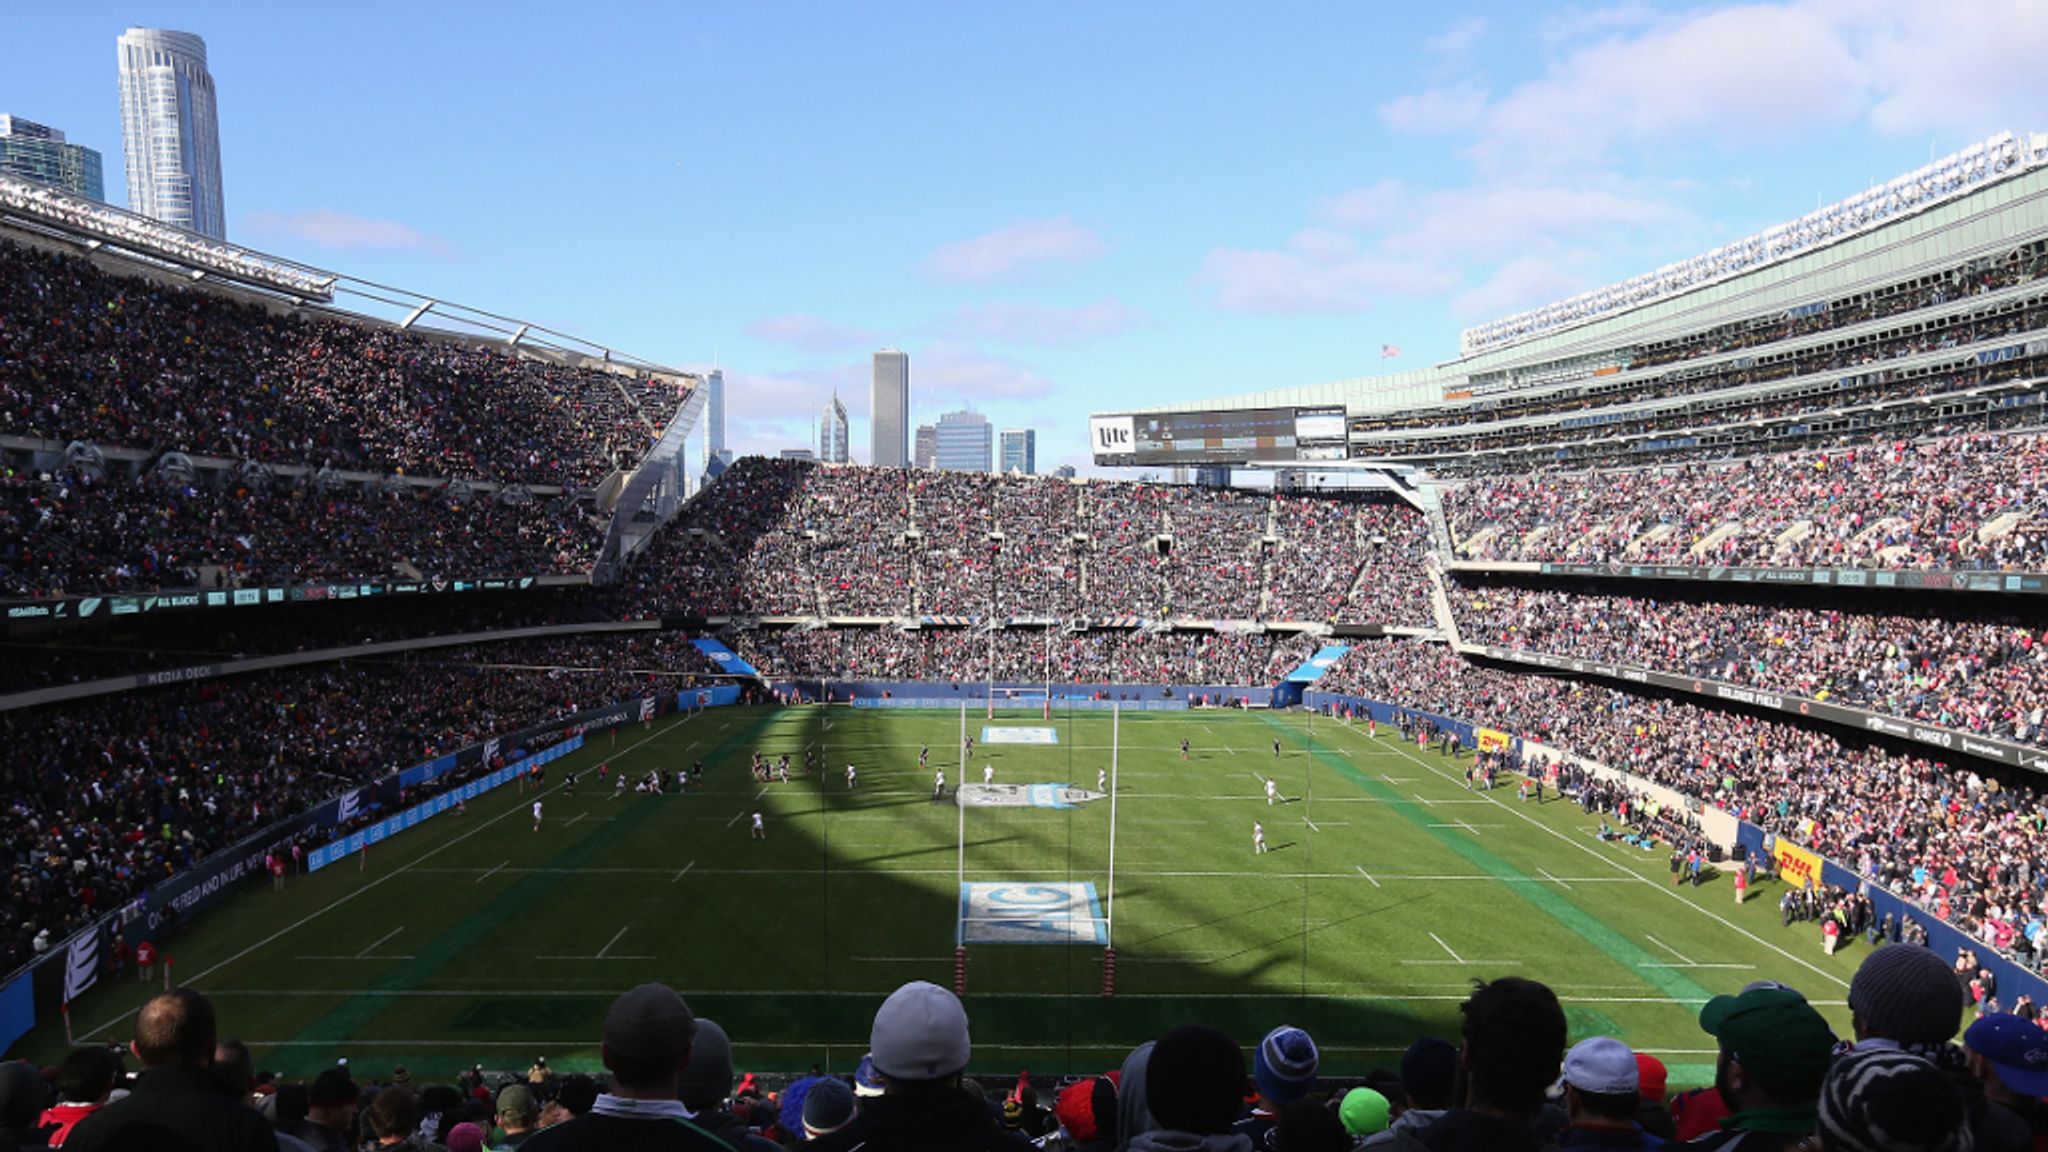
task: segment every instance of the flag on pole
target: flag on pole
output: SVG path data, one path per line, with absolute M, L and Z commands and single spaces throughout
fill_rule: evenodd
M 1398 346 L 1388 343 L 1382 343 L 1381 353 L 1382 359 L 1397 357 L 1401 355 L 1401 350 Z

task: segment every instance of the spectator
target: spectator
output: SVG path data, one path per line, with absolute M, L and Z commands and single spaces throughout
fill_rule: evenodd
M 1926 1059 L 1960 1089 L 1978 1152 L 2023 1151 L 2033 1143 L 2021 1126 L 2009 1124 L 2007 1113 L 1989 1108 L 1984 1084 L 1970 1073 L 1968 1055 L 1953 1043 L 1968 1002 L 1953 970 L 1929 949 L 1908 945 L 1882 947 L 1864 958 L 1852 980 L 1848 995 L 1857 1051 L 1903 1049 Z
M 488 1152 L 487 1143 L 487 1133 L 483 1127 L 473 1122 L 464 1121 L 453 1126 L 450 1130 L 446 1145 L 448 1152 Z
M 1271 1148 L 1269 1139 L 1283 1107 L 1302 1098 L 1314 1087 L 1319 1064 L 1319 1053 L 1310 1035 L 1300 1028 L 1284 1025 L 1268 1031 L 1253 1055 L 1253 1078 L 1259 1095 L 1248 1114 L 1233 1126 L 1232 1131 L 1247 1138 L 1255 1149 Z
M 1890 1152 L 1968 1152 L 1972 1147 L 1964 1097 L 1955 1082 L 1922 1057 L 1897 1049 L 1873 1049 L 1851 1052 L 1834 1063 L 1819 1094 L 1815 1130 L 1821 1152 L 1862 1152 L 1876 1148 Z
M 1271 1146 L 1275 1152 L 1349 1152 L 1353 1145 L 1352 1137 L 1345 1124 L 1333 1109 L 1311 1100 L 1298 1100 L 1283 1107 L 1273 1130 Z
M 727 1152 L 726 1143 L 697 1126 L 679 1096 L 683 1068 L 688 1064 L 697 1022 L 682 998 L 665 985 L 651 983 L 638 986 L 621 995 L 609 1009 L 602 1028 L 601 1057 L 615 1080 L 613 1091 L 599 1096 L 588 1114 L 544 1130 L 522 1144 L 522 1152 Z
M 307 1111 L 304 1117 L 296 1122 L 280 1124 L 280 1129 L 319 1152 L 352 1152 L 349 1137 L 355 1122 L 361 1093 L 345 1066 L 326 1068 L 317 1075 L 307 1091 Z
M 244 1107 L 256 1111 L 256 1073 L 251 1055 L 246 1045 L 236 1038 L 221 1038 L 216 1043 L 211 1071 L 213 1078 L 223 1091 Z M 281 1132 L 273 1132 L 281 1152 L 310 1152 L 310 1147 L 296 1138 Z
M 1566 1037 L 1566 1018 L 1554 993 L 1543 984 L 1514 976 L 1479 984 L 1463 1005 L 1463 1038 L 1461 1064 L 1466 1080 L 1466 1097 L 1426 1127 L 1397 1127 L 1387 1148 L 1436 1152 L 1517 1152 L 1546 1146 L 1532 1127 L 1544 1103 L 1545 1093 L 1558 1078 Z
M 1112 1152 L 1116 1145 L 1117 1073 L 1085 1078 L 1063 1088 L 1055 1098 L 1055 1116 L 1072 1152 Z
M 35 1067 L 23 1061 L 0 1062 L 0 1150 L 26 1152 L 47 1147 L 37 1123 L 48 1102 L 45 1083 Z
M 1993 1134 L 1993 1146 L 2036 1148 L 2048 1134 L 2048 1110 L 2043 1107 L 2042 1098 L 2048 1095 L 2048 1034 L 2031 1022 L 2010 1014 L 1992 1013 L 1975 1020 L 1963 1034 L 1970 1073 L 1982 1084 L 1987 1106 L 1981 1127 Z
M 727 1108 L 734 1080 L 734 1065 L 729 1037 L 720 1025 L 707 1018 L 698 1018 L 690 1056 L 681 1076 L 680 1099 L 693 1114 L 693 1123 L 723 1140 L 739 1152 L 773 1152 L 774 1142 L 749 1132 L 747 1120 Z
M 444 1146 L 427 1140 L 419 1131 L 421 1108 L 419 1096 L 408 1086 L 390 1085 L 378 1091 L 363 1114 L 372 1147 L 393 1152 L 449 1152 Z
M 564 1078 L 553 1099 L 542 1109 L 539 1123 L 541 1128 L 545 1129 L 589 1113 L 599 1093 L 597 1083 L 588 1076 L 578 1074 Z M 686 1105 L 689 1099 L 686 1088 L 684 1098 Z M 700 1028 L 710 1022 L 700 1021 Z
M 538 1130 L 536 1124 L 539 1113 L 539 1107 L 530 1088 L 522 1084 L 513 1084 L 501 1089 L 496 1099 L 495 1120 L 504 1134 L 493 1147 L 513 1149 L 519 1148 Z
M 1717 1038 L 1716 1088 L 1733 1111 L 1720 1121 L 1720 1130 L 1690 1140 L 1683 1148 L 1771 1152 L 1794 1148 L 1814 1129 L 1816 1101 L 1836 1042 L 1824 1019 L 1797 992 L 1778 986 L 1752 987 L 1737 996 L 1716 996 L 1703 1007 L 1699 1018 L 1702 1029 Z
M 871 1030 L 870 1052 L 886 1086 L 884 1096 L 870 1100 L 863 1117 L 865 1139 L 853 1147 L 870 1152 L 893 1152 L 940 1147 L 976 1152 L 987 1150 L 1028 1151 L 1030 1143 L 1017 1133 L 1005 1132 L 979 1096 L 963 1087 L 962 1075 L 971 1055 L 968 1018 L 958 999 L 948 990 L 918 980 L 899 987 L 877 1010 Z
M 1567 1124 L 1558 1143 L 1562 1149 L 1603 1148 L 1642 1152 L 1651 1152 L 1664 1146 L 1663 1140 L 1644 1131 L 1637 1122 L 1641 1104 L 1640 1075 L 1634 1054 L 1617 1039 L 1595 1036 L 1579 1042 L 1565 1055 L 1561 1082 Z
M 1392 1122 L 1391 1108 L 1387 1097 L 1369 1086 L 1350 1089 L 1342 1099 L 1339 1115 L 1346 1132 L 1359 1141 L 1386 1131 Z
M 801 1119 L 802 1135 L 806 1145 L 820 1152 L 850 1149 L 861 1141 L 861 1134 L 856 1129 L 856 1101 L 851 1088 L 842 1080 L 835 1077 L 819 1077 L 804 1098 Z
M 1668 1071 L 1661 1059 L 1647 1053 L 1636 1052 L 1635 1059 L 1638 1069 L 1640 1104 L 1636 1120 L 1643 1130 L 1667 1142 L 1676 1141 L 1676 1131 L 1672 1115 L 1666 1105 Z
M 1455 1104 L 1454 1093 L 1460 1062 L 1460 1050 L 1441 1038 L 1424 1038 L 1409 1044 L 1400 1063 L 1399 1080 L 1407 1105 L 1393 1116 L 1386 1130 L 1363 1141 L 1360 1147 L 1387 1147 L 1404 1131 L 1418 1133 L 1432 1125 Z
M 1242 1050 L 1226 1034 L 1206 1025 L 1184 1025 L 1167 1031 L 1153 1046 L 1145 1072 L 1148 1101 L 1155 1127 L 1132 1137 L 1127 1146 L 1133 1152 L 1249 1152 L 1252 1146 L 1247 1136 L 1231 1131 L 1241 1110 L 1246 1071 Z
M 64 1145 L 75 1152 L 97 1152 L 101 1149 L 149 1149 L 173 1152 L 274 1152 L 279 1147 L 269 1125 L 254 1111 L 225 1096 L 209 1074 L 215 1051 L 216 1029 L 213 1005 L 195 990 L 178 989 L 152 997 L 138 1012 L 132 1049 L 145 1068 L 141 1081 L 126 1099 L 109 1104 L 77 1122 Z
M 83 1118 L 106 1104 L 122 1069 L 120 1057 L 104 1045 L 82 1045 L 71 1049 L 59 1064 L 57 1081 L 58 1103 L 41 1114 L 38 1125 L 48 1133 L 48 1142 L 51 1147 L 61 1146 L 71 1129 Z

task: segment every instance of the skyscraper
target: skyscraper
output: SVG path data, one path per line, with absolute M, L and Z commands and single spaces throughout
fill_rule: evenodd
M 906 467 L 909 463 L 909 371 L 907 354 L 891 348 L 876 352 L 873 357 L 871 420 L 871 464 L 880 467 Z
M 936 466 L 939 470 L 989 472 L 992 460 L 992 429 L 984 415 L 970 411 L 958 411 L 941 415 L 935 429 L 936 445 Z
M 921 469 L 932 469 L 936 467 L 937 449 L 937 435 L 935 427 L 929 424 L 918 425 L 915 431 L 914 467 Z
M 0 114 L 0 172 L 51 185 L 95 201 L 105 202 L 101 155 L 96 150 L 67 142 L 63 132 L 16 116 Z
M 818 423 L 817 459 L 826 463 L 844 464 L 849 462 L 850 453 L 847 411 L 838 398 L 835 391 L 829 402 L 820 412 Z
M 714 368 L 704 377 L 704 387 L 707 395 L 706 418 L 706 459 L 722 458 L 726 450 L 726 408 L 725 383 L 721 369 Z
M 199 36 L 177 31 L 131 28 L 118 39 L 120 89 L 129 208 L 134 212 L 217 239 L 225 239 L 225 217 L 215 89 L 207 64 L 205 43 Z
M 1007 429 L 1000 432 L 999 445 L 998 471 L 1005 474 L 1015 472 L 1027 475 L 1035 474 L 1035 429 Z

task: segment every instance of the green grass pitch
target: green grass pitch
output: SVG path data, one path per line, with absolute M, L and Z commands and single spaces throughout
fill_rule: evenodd
M 403 1062 L 419 1074 L 449 1076 L 472 1061 L 515 1069 L 544 1054 L 556 1068 L 595 1070 L 600 1019 L 616 992 L 646 980 L 665 981 L 731 1033 L 742 1070 L 852 1069 L 882 996 L 912 978 L 951 985 L 962 912 L 959 879 L 1017 885 L 1092 884 L 1103 897 L 1118 963 L 1115 997 L 1102 996 L 1103 951 L 1087 921 L 1073 943 L 971 943 L 967 954 L 975 1071 L 1087 1072 L 1116 1066 L 1131 1047 L 1182 1021 L 1210 1021 L 1249 1045 L 1283 1021 L 1310 1029 L 1332 1074 L 1390 1064 L 1419 1035 L 1456 1036 L 1457 1008 L 1474 979 L 1514 974 L 1548 981 L 1565 1003 L 1574 1036 L 1608 1033 L 1665 1058 L 1675 1085 L 1710 1081 L 1713 1043 L 1695 1024 L 1699 1003 L 1761 977 L 1797 985 L 1847 1034 L 1844 994 L 1862 944 L 1826 959 L 1812 925 L 1779 926 L 1772 882 L 1735 908 L 1728 880 L 1673 890 L 1665 856 L 1598 840 L 1575 804 L 1466 791 L 1460 765 L 1396 739 L 1299 713 L 1184 712 L 1123 715 L 1116 775 L 1114 887 L 1110 878 L 1111 801 L 1094 799 L 1065 809 L 934 804 L 920 744 L 958 786 L 960 714 L 950 711 L 730 708 L 604 735 L 549 769 L 540 830 L 530 820 L 532 794 L 509 786 L 323 872 L 241 892 L 169 944 L 177 976 L 215 999 L 224 1031 L 248 1041 L 262 1066 L 305 1076 L 343 1056 L 372 1078 Z M 978 744 L 967 766 L 971 784 L 992 764 L 999 784 L 1068 783 L 1091 791 L 1111 758 L 1112 716 L 1102 712 L 968 711 L 966 726 L 1052 726 L 1057 744 Z M 131 1011 L 151 989 L 131 972 L 73 1005 L 79 1040 L 127 1039 Z M 602 758 L 630 776 L 706 760 L 706 786 L 681 795 L 615 797 L 591 770 Z M 762 787 L 746 770 L 750 752 L 801 754 L 822 747 L 824 772 Z M 44 1027 L 23 1042 L 29 1058 L 50 1062 L 63 1050 L 62 1028 Z M 1271 852 L 1253 854 L 1252 823 L 1263 822 Z M 573 797 L 560 787 L 569 768 L 585 774 Z M 766 840 L 749 836 L 752 812 L 765 814 Z M 1264 777 L 1277 779 L 1280 804 L 1265 799 Z

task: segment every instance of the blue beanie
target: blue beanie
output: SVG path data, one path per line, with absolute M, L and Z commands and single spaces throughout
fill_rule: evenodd
M 778 1124 L 783 1132 L 798 1139 L 802 1139 L 804 1131 L 803 1118 L 806 1099 L 813 1086 L 820 1082 L 821 1077 L 803 1077 L 791 1083 L 782 1093 L 779 1100 Z
M 1312 1038 L 1300 1028 L 1284 1025 L 1274 1029 L 1264 1037 L 1254 1056 L 1254 1079 L 1261 1094 L 1275 1104 L 1286 1104 L 1301 1098 L 1312 1088 L 1317 1078 L 1319 1055 Z

